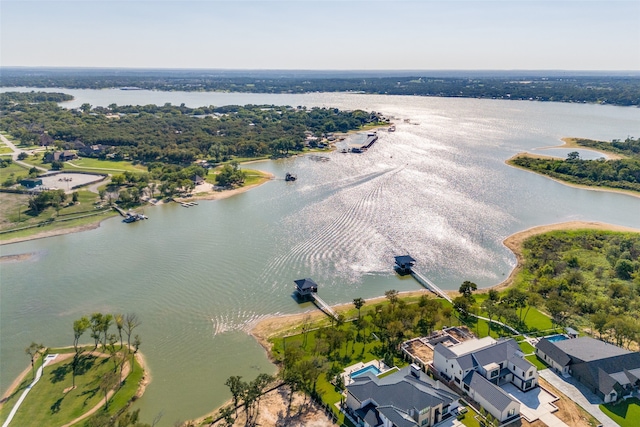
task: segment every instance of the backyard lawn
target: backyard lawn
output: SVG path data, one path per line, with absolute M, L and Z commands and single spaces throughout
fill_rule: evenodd
M 625 427 L 635 427 L 639 425 L 640 421 L 640 400 L 637 398 L 631 398 L 615 404 L 606 404 L 600 405 L 601 410 L 620 426 Z

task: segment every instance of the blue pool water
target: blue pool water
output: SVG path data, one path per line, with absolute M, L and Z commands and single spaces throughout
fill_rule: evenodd
M 354 378 L 364 374 L 368 372 L 372 372 L 376 376 L 380 374 L 381 372 L 378 368 L 372 365 L 365 367 L 358 370 L 350 374 L 350 378 Z
M 548 336 L 550 337 L 545 337 L 548 341 L 552 342 L 556 342 L 566 340 L 568 339 L 568 337 L 564 335 L 558 334 L 559 335 Z

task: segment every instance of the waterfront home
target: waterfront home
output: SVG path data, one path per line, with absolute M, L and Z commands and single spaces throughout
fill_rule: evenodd
M 78 158 L 75 152 L 68 150 L 60 152 L 61 151 L 49 152 L 45 153 L 44 162 L 62 161 L 66 161 L 71 160 Z
M 343 411 L 360 426 L 365 427 L 430 427 L 440 422 L 452 410 L 458 406 L 458 396 L 441 382 L 432 379 L 423 372 L 415 365 L 410 365 L 393 374 L 380 378 L 369 371 L 354 378 L 352 383 L 347 386 L 347 396 Z
M 517 343 L 512 339 L 502 339 L 497 341 L 491 337 L 487 337 L 480 339 L 471 339 L 461 343 L 448 346 L 439 342 L 434 348 L 433 367 L 437 374 L 465 393 L 501 422 L 509 421 L 519 416 L 520 403 L 502 390 L 499 386 L 510 383 L 525 392 L 538 386 L 538 375 L 537 368 L 527 360 Z
M 553 341 L 546 338 L 540 339 L 536 346 L 536 354 L 557 372 L 566 376 L 570 375 L 587 387 L 606 403 L 613 402 L 636 391 L 640 388 L 640 353 L 629 351 L 611 344 L 588 337 Z

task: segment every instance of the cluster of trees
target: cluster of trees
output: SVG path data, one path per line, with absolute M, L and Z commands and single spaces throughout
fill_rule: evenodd
M 81 369 L 86 358 L 82 355 L 88 350 L 85 346 L 79 345 L 79 340 L 86 332 L 90 332 L 90 336 L 94 341 L 94 351 L 101 345 L 102 351 L 107 353 L 114 364 L 114 369 L 102 378 L 100 384 L 100 389 L 105 395 L 105 408 L 108 408 L 107 393 L 122 382 L 122 371 L 128 357 L 133 368 L 134 358 L 141 344 L 141 339 L 137 334 L 132 338 L 134 331 L 141 323 L 136 314 L 132 313 L 126 315 L 120 314 L 105 314 L 96 312 L 90 316 L 84 316 L 73 322 L 73 329 L 74 337 L 73 341 L 74 355 L 72 363 L 72 387 L 75 387 L 75 378 Z M 114 323 L 118 334 L 109 332 Z M 127 346 L 124 347 L 123 330 L 127 338 Z
M 74 99 L 72 95 L 56 92 L 30 91 L 32 92 L 8 92 L 0 93 L 0 106 L 4 108 L 12 104 L 29 102 L 29 103 L 52 102 L 61 102 L 70 101 Z
M 233 376 L 229 377 L 225 384 L 229 387 L 233 401 L 233 406 L 223 407 L 220 411 L 220 416 L 228 426 L 233 426 L 235 419 L 238 415 L 237 410 L 239 406 L 243 407 L 246 419 L 245 426 L 255 426 L 259 413 L 261 398 L 275 378 L 265 373 L 259 375 L 252 381 L 246 382 L 242 380 L 242 376 Z
M 122 71 L 114 73 L 103 70 L 92 72 L 61 73 L 54 71 L 40 71 L 36 74 L 8 71 L 3 72 L 3 85 L 10 86 L 88 88 L 138 87 L 146 89 L 170 91 L 218 91 L 268 93 L 294 93 L 355 91 L 364 93 L 457 97 L 517 99 L 568 102 L 603 102 L 619 105 L 640 105 L 640 81 L 639 77 L 619 76 L 542 76 L 538 75 L 469 77 L 439 77 L 426 75 L 404 76 L 339 76 L 335 75 L 315 76 L 291 76 L 271 75 L 251 76 L 238 74 L 234 76 L 193 71 L 149 71 L 144 75 Z
M 236 162 L 231 162 L 231 164 L 225 164 L 216 177 L 216 181 L 219 186 L 225 187 L 229 187 L 242 186 L 246 178 L 246 172 L 245 172 L 239 168 L 239 164 Z
M 578 138 L 574 141 L 579 145 L 590 148 L 593 148 L 605 151 L 609 151 L 632 157 L 640 157 L 640 138 L 627 137 L 625 140 L 615 139 L 610 142 Z
M 59 149 L 78 149 L 86 156 L 95 156 L 101 158 L 127 159 L 142 162 L 158 162 L 187 165 L 199 158 L 209 158 L 217 162 L 229 160 L 232 156 L 255 157 L 270 155 L 281 155 L 291 150 L 303 150 L 307 131 L 320 136 L 323 132 L 346 131 L 359 128 L 365 124 L 383 122 L 383 117 L 378 113 L 361 111 L 342 111 L 330 108 L 297 108 L 268 105 L 258 105 L 192 108 L 171 105 L 123 106 L 113 105 L 94 108 L 87 104 L 76 110 L 65 109 L 52 102 L 31 103 L 23 102 L 3 106 L 1 110 L 0 129 L 11 134 L 23 144 L 35 144 L 43 138 L 52 140 Z M 82 149 L 91 146 L 98 146 L 96 150 Z
M 49 190 L 43 191 L 35 195 L 31 195 L 29 198 L 28 203 L 29 208 L 34 215 L 38 215 L 48 207 L 52 206 L 58 211 L 62 208 L 64 203 L 67 199 L 67 196 L 63 190 L 59 189 L 57 190 Z
M 640 156 L 638 152 L 640 145 L 637 139 L 628 139 L 629 143 L 622 143 L 618 142 L 617 146 L 607 143 L 607 148 L 616 147 L 616 151 L 633 156 L 629 158 L 614 160 L 599 159 L 595 160 L 585 160 L 581 159 L 578 152 L 570 152 L 566 159 L 533 158 L 528 156 L 519 156 L 512 159 L 511 163 L 520 167 L 569 182 L 583 185 L 598 186 L 636 191 L 640 191 Z
M 537 295 L 539 305 L 545 308 L 558 325 L 576 325 L 590 327 L 604 339 L 612 340 L 618 345 L 628 346 L 633 342 L 640 344 L 640 325 L 638 321 L 640 314 L 640 235 L 632 233 L 618 233 L 599 231 L 570 232 L 549 233 L 532 237 L 524 243 L 525 262 L 524 273 L 526 291 L 517 291 L 531 296 Z

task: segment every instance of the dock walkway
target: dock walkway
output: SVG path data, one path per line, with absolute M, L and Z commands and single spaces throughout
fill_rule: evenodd
M 313 295 L 313 301 L 318 307 L 320 309 L 337 320 L 338 318 L 338 314 L 332 309 L 330 305 L 326 303 L 323 299 L 318 296 L 315 292 Z
M 410 273 L 414 279 L 424 287 L 438 296 L 444 299 L 453 304 L 453 301 L 450 296 L 436 285 L 430 280 L 415 270 L 411 269 Z M 472 313 L 466 313 L 469 315 L 478 319 L 486 321 L 491 323 L 496 324 L 509 330 L 513 333 L 517 335 L 523 334 L 511 326 L 497 320 L 489 318 Z
M 438 296 L 443 298 L 452 304 L 452 300 L 449 295 L 437 286 L 431 281 L 427 278 L 416 271 L 412 269 L 410 274 L 423 286 L 434 293 Z

